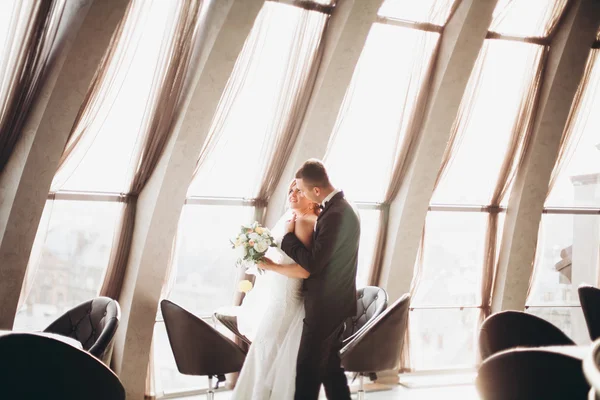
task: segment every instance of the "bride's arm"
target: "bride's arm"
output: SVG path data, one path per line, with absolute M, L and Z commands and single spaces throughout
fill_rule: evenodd
M 258 264 L 259 267 L 270 270 L 291 278 L 296 278 L 305 279 L 311 275 L 307 270 L 297 263 L 284 265 L 275 263 L 271 260 L 267 258 L 264 258 L 264 262 Z M 312 242 L 312 237 L 315 221 L 310 219 L 306 219 L 297 221 L 295 230 L 295 234 L 298 238 L 306 247 L 310 249 Z
M 309 277 L 310 273 L 298 264 L 288 264 L 284 265 L 276 263 L 265 256 L 262 261 L 258 262 L 258 267 L 266 270 L 270 270 L 291 278 L 296 278 L 305 279 Z

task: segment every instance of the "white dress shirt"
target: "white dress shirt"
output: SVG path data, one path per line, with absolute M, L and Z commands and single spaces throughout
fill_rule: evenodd
M 334 189 L 322 202 L 321 204 L 324 208 L 326 204 L 326 203 L 332 199 L 335 195 L 341 191 L 342 190 Z

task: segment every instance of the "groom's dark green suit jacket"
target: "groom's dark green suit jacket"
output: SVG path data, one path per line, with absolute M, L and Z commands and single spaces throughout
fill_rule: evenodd
M 339 192 L 326 203 L 317 220 L 313 238 L 312 247 L 309 251 L 293 233 L 286 234 L 282 240 L 281 247 L 284 252 L 310 273 L 310 277 L 305 280 L 303 285 L 306 316 L 306 322 L 323 324 L 330 326 L 340 325 L 346 318 L 355 315 L 357 307 L 356 298 L 356 279 L 360 231 L 360 224 L 358 214 L 345 198 L 343 192 Z

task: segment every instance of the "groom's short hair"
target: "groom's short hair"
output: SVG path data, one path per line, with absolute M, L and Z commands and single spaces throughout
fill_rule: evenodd
M 326 169 L 324 165 L 321 160 L 315 159 L 308 159 L 297 171 L 295 177 L 297 179 L 302 179 L 308 185 L 314 187 L 319 187 L 323 188 L 331 186 L 331 185 Z

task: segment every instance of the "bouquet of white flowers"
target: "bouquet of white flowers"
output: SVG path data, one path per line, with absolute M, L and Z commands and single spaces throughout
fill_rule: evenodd
M 250 225 L 242 225 L 240 233 L 234 239 L 230 241 L 232 248 L 239 252 L 239 257 L 236 263 L 237 266 L 244 266 L 248 269 L 256 265 L 256 264 L 265 254 L 269 247 L 276 247 L 275 242 L 270 232 L 267 228 L 261 226 L 258 222 L 255 222 Z M 263 273 L 262 269 L 258 268 L 258 272 Z

